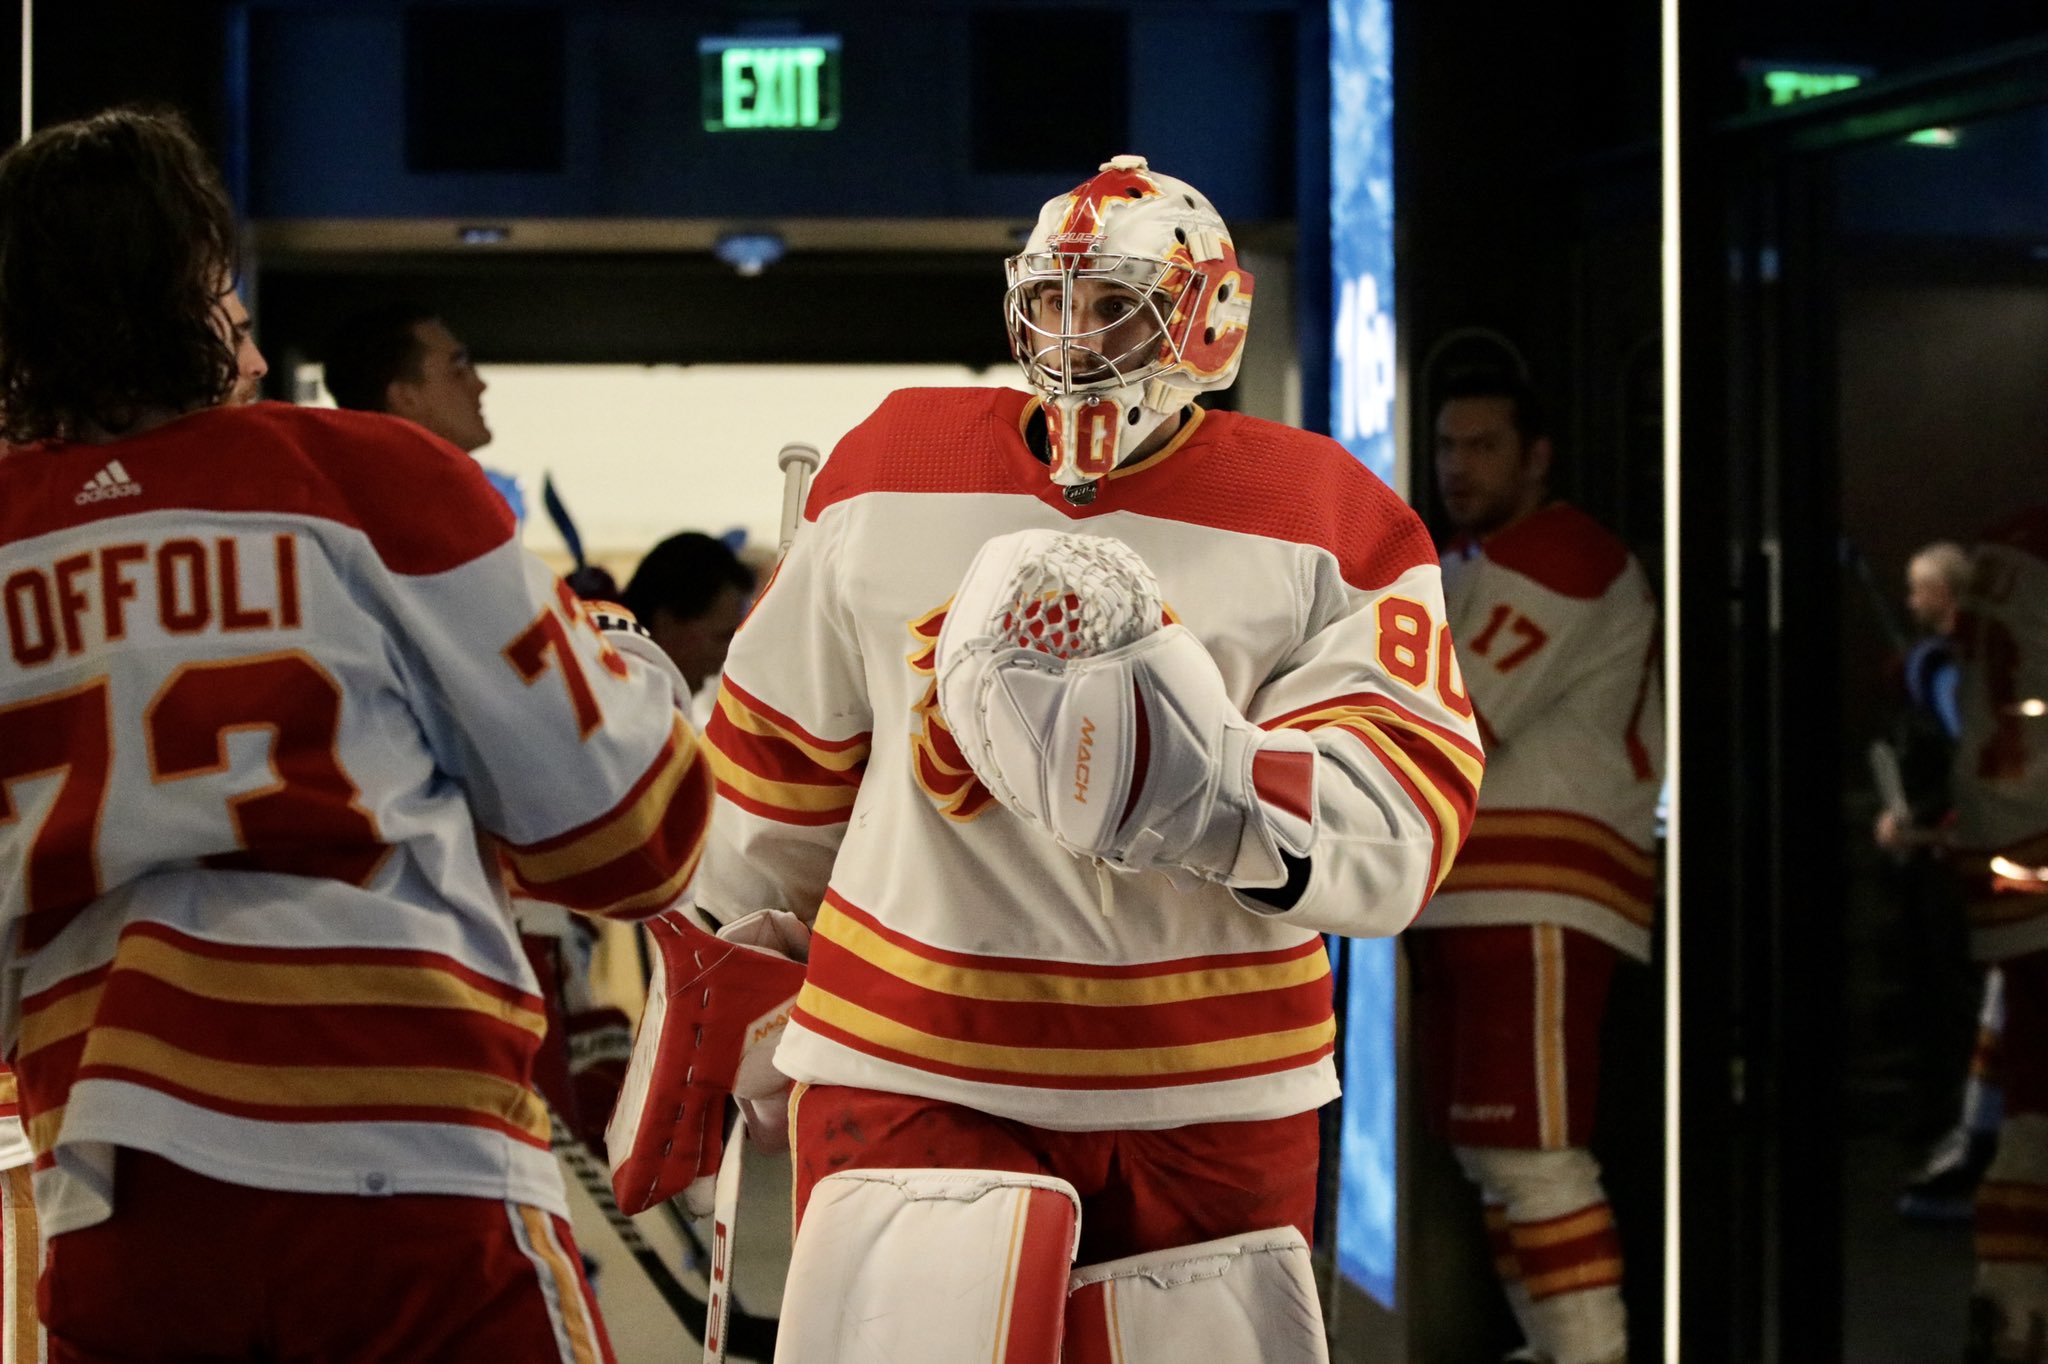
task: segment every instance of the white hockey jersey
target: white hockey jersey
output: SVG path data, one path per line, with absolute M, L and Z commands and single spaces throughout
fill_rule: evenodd
M 1092 506 L 1070 507 L 1026 442 L 1037 401 L 1007 389 L 900 391 L 840 443 L 820 473 L 794 546 L 736 637 L 705 744 L 717 777 L 718 810 L 696 902 L 719 920 L 773 906 L 815 921 L 808 977 L 776 1062 L 792 1078 L 934 1097 L 1050 1128 L 1155 1127 L 1289 1115 L 1334 1098 L 1332 989 L 1321 932 L 1385 936 L 1406 926 L 1450 863 L 1469 823 L 1483 761 L 1445 626 L 1435 554 L 1412 512 L 1342 449 L 1324 438 L 1228 412 L 1199 413 L 1157 454 L 1104 480 Z M 1301 898 L 1281 913 L 1214 884 L 1181 892 L 1160 872 L 1114 877 L 1108 914 L 1094 868 L 1003 809 L 973 777 L 936 709 L 932 654 L 946 608 L 976 550 L 994 534 L 1036 526 L 1118 537 L 1158 573 L 1168 611 L 1210 649 L 1233 699 L 1254 722 L 1314 732 L 1320 836 Z
M 2048 948 L 2048 505 L 2021 513 L 1990 531 L 1975 547 L 1972 580 L 1957 625 L 1961 726 L 1953 772 L 1957 868 L 1984 893 L 1971 895 L 1972 950 L 1980 960 L 1999 960 Z
M 585 911 L 640 917 L 674 901 L 701 851 L 710 779 L 665 678 L 612 650 L 566 590 L 516 543 L 511 515 L 472 460 L 397 418 L 264 405 L 198 412 L 116 444 L 25 449 L 0 458 L 0 811 L 0 1014 L 36 1159 L 36 1202 L 50 1235 L 93 1223 L 110 1212 L 113 1146 L 141 1147 L 228 1183 L 318 1192 L 463 1194 L 564 1209 L 546 1114 L 529 1079 L 544 1012 L 506 910 L 492 838 L 532 894 Z
M 1644 572 L 1620 540 L 1580 511 L 1558 501 L 1537 510 L 1479 543 L 1464 541 L 1444 553 L 1443 569 L 1450 624 L 1464 662 L 1488 757 L 1486 787 L 1471 837 L 1417 928 L 1554 922 L 1593 935 L 1638 960 L 1648 960 L 1655 895 L 1655 809 L 1664 759 L 1656 607 Z

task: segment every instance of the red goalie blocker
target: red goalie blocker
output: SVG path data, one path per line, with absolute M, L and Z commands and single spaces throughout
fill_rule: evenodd
M 657 950 L 650 990 L 619 1101 L 605 1135 L 617 1203 L 629 1214 L 641 1212 L 716 1174 L 722 1152 L 726 1101 L 731 1094 L 749 1100 L 769 1098 L 788 1083 L 773 1070 L 772 1054 L 804 979 L 803 950 L 808 933 L 792 915 L 768 910 L 738 921 L 716 937 L 672 912 L 645 923 Z

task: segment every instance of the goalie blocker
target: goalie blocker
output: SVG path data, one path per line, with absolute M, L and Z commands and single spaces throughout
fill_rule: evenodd
M 1240 889 L 1273 888 L 1289 882 L 1289 859 L 1307 859 L 1316 835 L 1314 744 L 1305 732 L 1264 730 L 1241 717 L 1213 660 L 1194 634 L 1178 624 L 1163 625 L 1158 584 L 1138 554 L 1116 540 L 1033 528 L 994 537 L 976 555 L 947 614 L 937 647 L 938 704 L 973 772 L 1005 807 L 1076 854 L 1129 873 L 1160 866 Z
M 789 1085 L 772 1064 L 773 1053 L 803 981 L 809 931 L 793 914 L 766 909 L 728 925 L 715 937 L 675 910 L 645 924 L 657 950 L 648 995 L 618 1103 L 605 1135 L 616 1201 L 627 1214 L 637 1214 L 684 1192 L 692 1212 L 701 1216 L 711 1209 L 711 1188 L 722 1154 L 726 1097 L 733 1096 L 747 1106 L 752 1124 L 772 1144 L 787 1111 L 774 1101 Z

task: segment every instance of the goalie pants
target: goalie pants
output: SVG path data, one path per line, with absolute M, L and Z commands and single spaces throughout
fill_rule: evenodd
M 326 1364 L 429 1364 L 611 1364 L 613 1356 L 566 1221 L 529 1206 L 481 1198 L 437 1195 L 356 1196 L 259 1189 L 213 1180 L 149 1153 L 123 1148 L 116 1154 L 116 1212 L 104 1222 L 51 1237 L 39 1296 L 51 1361 L 317 1359 Z
M 799 1224 L 812 1190 L 826 1176 L 846 1170 L 924 1168 L 985 1169 L 1054 1176 L 1074 1185 L 1082 1203 L 1079 1262 L 1087 1265 L 1291 1224 L 1309 1240 L 1316 1193 L 1318 1125 L 1315 1111 L 1266 1120 L 1202 1123 L 1153 1130 L 1059 1131 L 1041 1128 L 942 1101 L 843 1086 L 798 1086 L 791 1098 L 796 1217 Z

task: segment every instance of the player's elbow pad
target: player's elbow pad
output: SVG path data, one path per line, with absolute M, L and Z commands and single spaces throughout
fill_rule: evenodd
M 974 772 L 1008 810 L 1049 832 L 1064 848 L 1121 869 L 1176 868 L 1237 888 L 1281 886 L 1287 880 L 1286 855 L 1307 858 L 1317 834 L 1317 758 L 1311 737 L 1296 731 L 1266 731 L 1244 719 L 1230 699 L 1213 658 L 1190 631 L 1176 624 L 1095 656 L 1062 659 L 1031 649 L 991 647 L 991 640 L 966 640 L 939 662 L 939 707 Z

